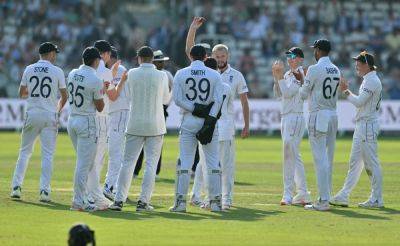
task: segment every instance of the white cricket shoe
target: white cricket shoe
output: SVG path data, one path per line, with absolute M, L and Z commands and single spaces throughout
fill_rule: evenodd
M 330 199 L 329 204 L 336 206 L 347 207 L 349 206 L 349 202 L 348 199 L 346 199 L 340 196 L 337 195 Z
M 122 211 L 123 206 L 123 202 L 121 201 L 114 201 L 114 203 L 109 206 L 109 209 L 115 211 Z
M 307 193 L 299 193 L 293 197 L 292 204 L 295 205 L 299 205 L 304 206 L 312 203 L 311 197 L 309 192 L 305 192 Z
M 39 201 L 42 202 L 51 202 L 50 193 L 44 190 L 41 190 L 40 193 L 40 197 Z
M 143 211 L 153 211 L 154 209 L 155 208 L 148 203 L 142 202 L 140 199 L 137 203 L 136 211 L 138 212 Z
M 112 189 L 108 188 L 108 187 L 106 184 L 103 190 L 103 195 L 108 199 L 111 201 L 114 201 L 115 197 L 115 193 L 113 193 Z
M 218 212 L 222 211 L 221 202 L 219 201 L 211 201 L 210 204 L 210 211 L 214 212 Z
M 112 203 L 108 200 L 104 198 L 103 199 L 99 199 L 95 200 L 95 201 L 94 205 L 99 208 L 97 209 L 99 210 L 107 210 L 111 204 Z
M 15 188 L 14 186 L 10 195 L 11 198 L 14 199 L 20 199 L 21 197 L 21 187 L 19 186 L 15 186 Z
M 193 195 L 191 198 L 190 205 L 198 207 L 199 206 L 201 206 L 202 202 L 201 200 L 197 198 Z
M 303 207 L 307 210 L 308 210 L 325 211 L 330 210 L 330 206 L 328 201 L 317 201 L 313 203 L 314 204 L 306 205 Z
M 373 201 L 369 200 L 366 201 L 362 203 L 359 203 L 358 206 L 362 208 L 383 208 L 384 206 L 383 202 L 379 202 L 378 200 Z
M 176 202 L 173 207 L 172 207 L 168 210 L 171 212 L 180 212 L 185 213 L 186 211 L 186 201 L 176 201 Z
M 73 203 L 70 209 L 72 211 L 79 211 L 84 212 L 82 211 L 91 212 L 97 211 L 99 210 L 98 207 L 92 204 L 88 204 L 85 206 L 84 207 L 76 204 L 74 203 Z

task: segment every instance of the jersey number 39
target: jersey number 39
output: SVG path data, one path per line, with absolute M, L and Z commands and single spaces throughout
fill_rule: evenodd
M 194 78 L 188 78 L 184 84 L 189 85 L 189 86 L 188 90 L 185 95 L 188 100 L 193 101 L 198 97 L 201 101 L 207 101 L 208 98 L 210 94 L 210 83 L 208 79 L 204 78 L 200 79 L 198 83 L 198 85 Z

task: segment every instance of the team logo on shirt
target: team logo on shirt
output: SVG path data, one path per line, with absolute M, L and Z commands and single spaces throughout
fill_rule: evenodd
M 229 79 L 229 82 L 232 83 L 233 83 L 233 76 L 231 75 Z

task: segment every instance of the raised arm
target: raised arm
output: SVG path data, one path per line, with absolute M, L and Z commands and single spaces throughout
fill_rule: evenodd
M 205 18 L 201 17 L 194 17 L 192 22 L 189 28 L 186 40 L 186 44 L 185 49 L 186 54 L 190 61 L 190 52 L 191 48 L 195 45 L 195 38 L 197 30 L 205 21 Z
M 301 87 L 299 91 L 300 91 L 301 98 L 304 100 L 308 98 L 311 93 L 312 88 L 313 88 L 314 83 L 314 79 L 313 75 L 314 73 L 314 69 L 315 68 L 311 67 L 309 68 L 308 69 L 304 80 L 304 84 Z

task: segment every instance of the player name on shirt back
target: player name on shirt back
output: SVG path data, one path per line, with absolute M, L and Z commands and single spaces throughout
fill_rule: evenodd
M 37 72 L 48 73 L 49 67 L 34 67 L 34 72 L 36 73 Z
M 205 70 L 191 70 L 191 75 L 194 76 L 204 76 L 205 74 Z

